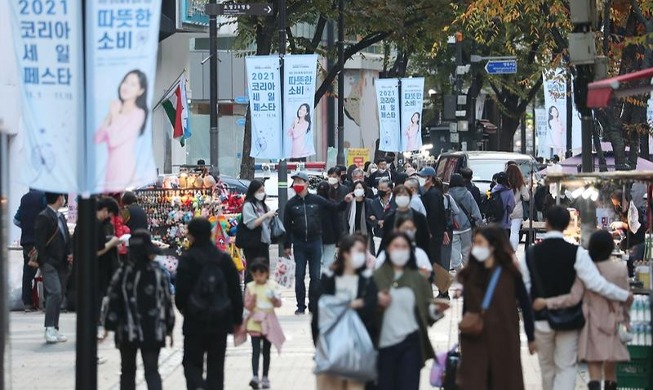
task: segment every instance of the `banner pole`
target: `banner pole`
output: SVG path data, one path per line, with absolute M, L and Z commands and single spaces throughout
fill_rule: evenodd
M 84 190 L 78 199 L 78 219 L 76 228 L 77 236 L 74 241 L 75 246 L 73 250 L 77 271 L 75 275 L 77 320 L 76 327 L 76 390 L 82 390 L 97 389 L 97 290 L 97 254 L 95 246 L 97 231 L 95 199 L 90 196 L 90 190 L 95 167 L 94 156 L 90 152 L 93 145 L 88 135 L 87 120 L 90 111 L 86 86 L 93 86 L 93 80 L 89 77 L 86 67 L 86 45 L 88 37 L 86 33 L 87 21 L 94 18 L 87 18 L 87 1 L 81 1 L 82 55 L 82 75 L 84 82 L 81 88 L 81 95 L 84 106 L 84 114 L 80 120 L 82 132 L 82 149 L 78 156 L 79 176 Z
M 280 86 L 281 96 L 279 108 L 282 114 L 281 124 L 282 128 L 281 134 L 283 135 L 285 131 L 283 127 L 284 99 L 284 57 L 286 53 L 286 0 L 280 0 L 278 14 L 278 46 L 280 69 Z M 283 213 L 288 200 L 288 182 L 287 161 L 282 154 L 278 167 L 278 190 L 279 216 L 283 221 Z M 279 244 L 279 256 L 283 256 L 284 252 L 283 244 Z M 284 138 L 282 135 L 282 151 L 284 150 L 283 143 Z
M 398 112 L 399 124 L 398 135 L 399 139 L 398 144 L 397 144 L 400 150 L 397 151 L 397 154 L 396 159 L 400 158 L 399 157 L 398 155 L 402 152 L 402 145 L 403 138 L 401 133 L 402 123 L 402 83 L 401 78 L 398 78 Z
M 338 113 L 337 156 L 337 165 L 345 165 L 344 146 L 344 75 L 345 69 L 344 46 L 344 41 L 345 37 L 344 30 L 344 0 L 339 0 L 338 9 L 338 62 L 340 70 L 338 76 Z
M 3 124 L 0 118 L 0 259 L 4 259 L 0 264 L 0 342 L 1 346 L 0 355 L 0 389 L 11 388 L 10 383 L 5 383 L 10 377 L 11 368 L 6 366 L 8 362 L 5 358 L 7 352 L 9 329 L 8 285 L 8 267 L 7 265 L 9 261 L 7 232 L 8 196 L 8 135 L 3 132 Z

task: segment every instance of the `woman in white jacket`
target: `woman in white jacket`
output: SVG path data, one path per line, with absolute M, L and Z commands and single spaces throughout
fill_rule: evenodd
M 509 165 L 506 170 L 509 184 L 513 191 L 515 199 L 515 206 L 511 215 L 511 223 L 510 242 L 515 252 L 517 250 L 519 242 L 519 234 L 524 218 L 523 201 L 529 202 L 530 198 L 530 194 L 526 186 L 525 180 L 521 171 L 517 165 Z

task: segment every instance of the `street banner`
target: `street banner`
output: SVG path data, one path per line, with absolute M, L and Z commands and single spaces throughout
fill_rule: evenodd
M 313 112 L 317 71 L 317 55 L 290 55 L 284 57 L 283 131 L 283 147 L 284 151 L 283 158 L 302 158 L 311 156 L 316 154 L 314 136 L 315 125 L 313 121 Z
M 405 78 L 401 79 L 401 114 L 402 144 L 401 151 L 418 151 L 422 146 L 422 138 L 421 134 L 424 82 L 424 78 L 419 77 L 415 78 Z
M 251 148 L 250 157 L 262 159 L 281 159 L 283 155 L 281 128 L 282 117 L 280 112 L 281 100 L 279 61 L 279 56 L 253 56 L 246 58 L 246 65 L 248 88 L 251 116 Z
M 55 1 L 24 0 L 10 2 L 12 32 L 19 78 L 23 119 L 22 125 L 23 149 L 26 162 L 19 168 L 21 181 L 33 188 L 47 191 L 64 193 L 77 190 L 79 168 L 77 155 L 81 145 L 81 130 L 83 126 L 83 86 L 84 80 L 82 63 L 81 4 L 79 0 Z
M 368 148 L 349 148 L 347 156 L 347 166 L 355 165 L 360 168 L 362 168 L 365 162 L 369 160 L 370 152 Z
M 557 69 L 543 72 L 543 83 L 544 89 L 545 109 L 547 113 L 547 130 L 544 137 L 538 138 L 539 145 L 540 156 L 547 158 L 552 158 L 554 154 L 562 158 L 564 157 L 566 148 L 567 120 L 567 74 L 561 67 Z
M 401 143 L 400 120 L 398 96 L 398 79 L 377 79 L 375 82 L 379 120 L 379 150 L 382 151 L 396 152 L 401 150 Z
M 95 156 L 94 174 L 88 190 L 94 193 L 119 191 L 148 184 L 156 180 L 156 169 L 152 146 L 151 110 L 155 83 L 161 2 L 136 0 L 115 1 L 98 0 L 87 2 L 86 61 L 87 77 L 90 81 L 87 86 L 87 154 Z
M 542 157 L 549 158 L 550 149 L 548 144 L 542 144 L 546 139 L 548 131 L 548 117 L 547 110 L 542 107 L 535 109 L 535 125 L 536 133 L 537 155 Z

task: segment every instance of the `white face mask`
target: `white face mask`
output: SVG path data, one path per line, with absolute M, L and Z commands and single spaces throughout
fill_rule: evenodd
M 353 252 L 351 256 L 351 261 L 350 259 L 351 264 L 354 269 L 358 269 L 362 267 L 366 264 L 367 257 L 365 253 L 361 252 Z
M 256 192 L 254 196 L 257 200 L 262 201 L 265 199 L 266 195 L 266 193 L 264 192 Z
M 380 168 L 378 169 L 379 173 L 385 173 L 386 169 L 382 168 Z
M 418 178 L 419 184 L 423 188 L 426 183 L 426 178 L 420 177 Z
M 401 208 L 407 208 L 410 203 L 410 197 L 405 195 L 395 196 L 395 201 L 398 207 Z
M 491 256 L 491 252 L 489 248 L 487 247 L 474 246 L 471 251 L 471 255 L 478 261 L 480 262 L 484 262 Z
M 378 169 L 374 168 L 373 167 L 370 171 L 371 175 L 372 174 L 378 171 Z
M 415 230 L 407 230 L 403 232 L 413 241 L 415 240 L 416 232 Z
M 330 177 L 328 178 L 328 182 L 330 185 L 334 185 L 339 183 L 339 179 L 338 178 Z
M 394 251 L 389 253 L 389 256 L 392 263 L 396 266 L 401 267 L 405 266 L 410 259 L 410 251 L 408 250 L 396 250 Z
M 364 189 L 358 188 L 354 190 L 354 196 L 358 197 L 362 197 L 366 194 L 365 193 Z

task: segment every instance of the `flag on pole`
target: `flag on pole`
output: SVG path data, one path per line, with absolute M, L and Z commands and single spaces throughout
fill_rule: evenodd
M 186 79 L 185 74 L 182 74 L 169 91 L 168 95 L 163 98 L 162 105 L 173 128 L 173 139 L 178 139 L 183 147 L 185 144 L 185 140 L 192 136 L 189 125 L 189 110 L 186 89 Z

